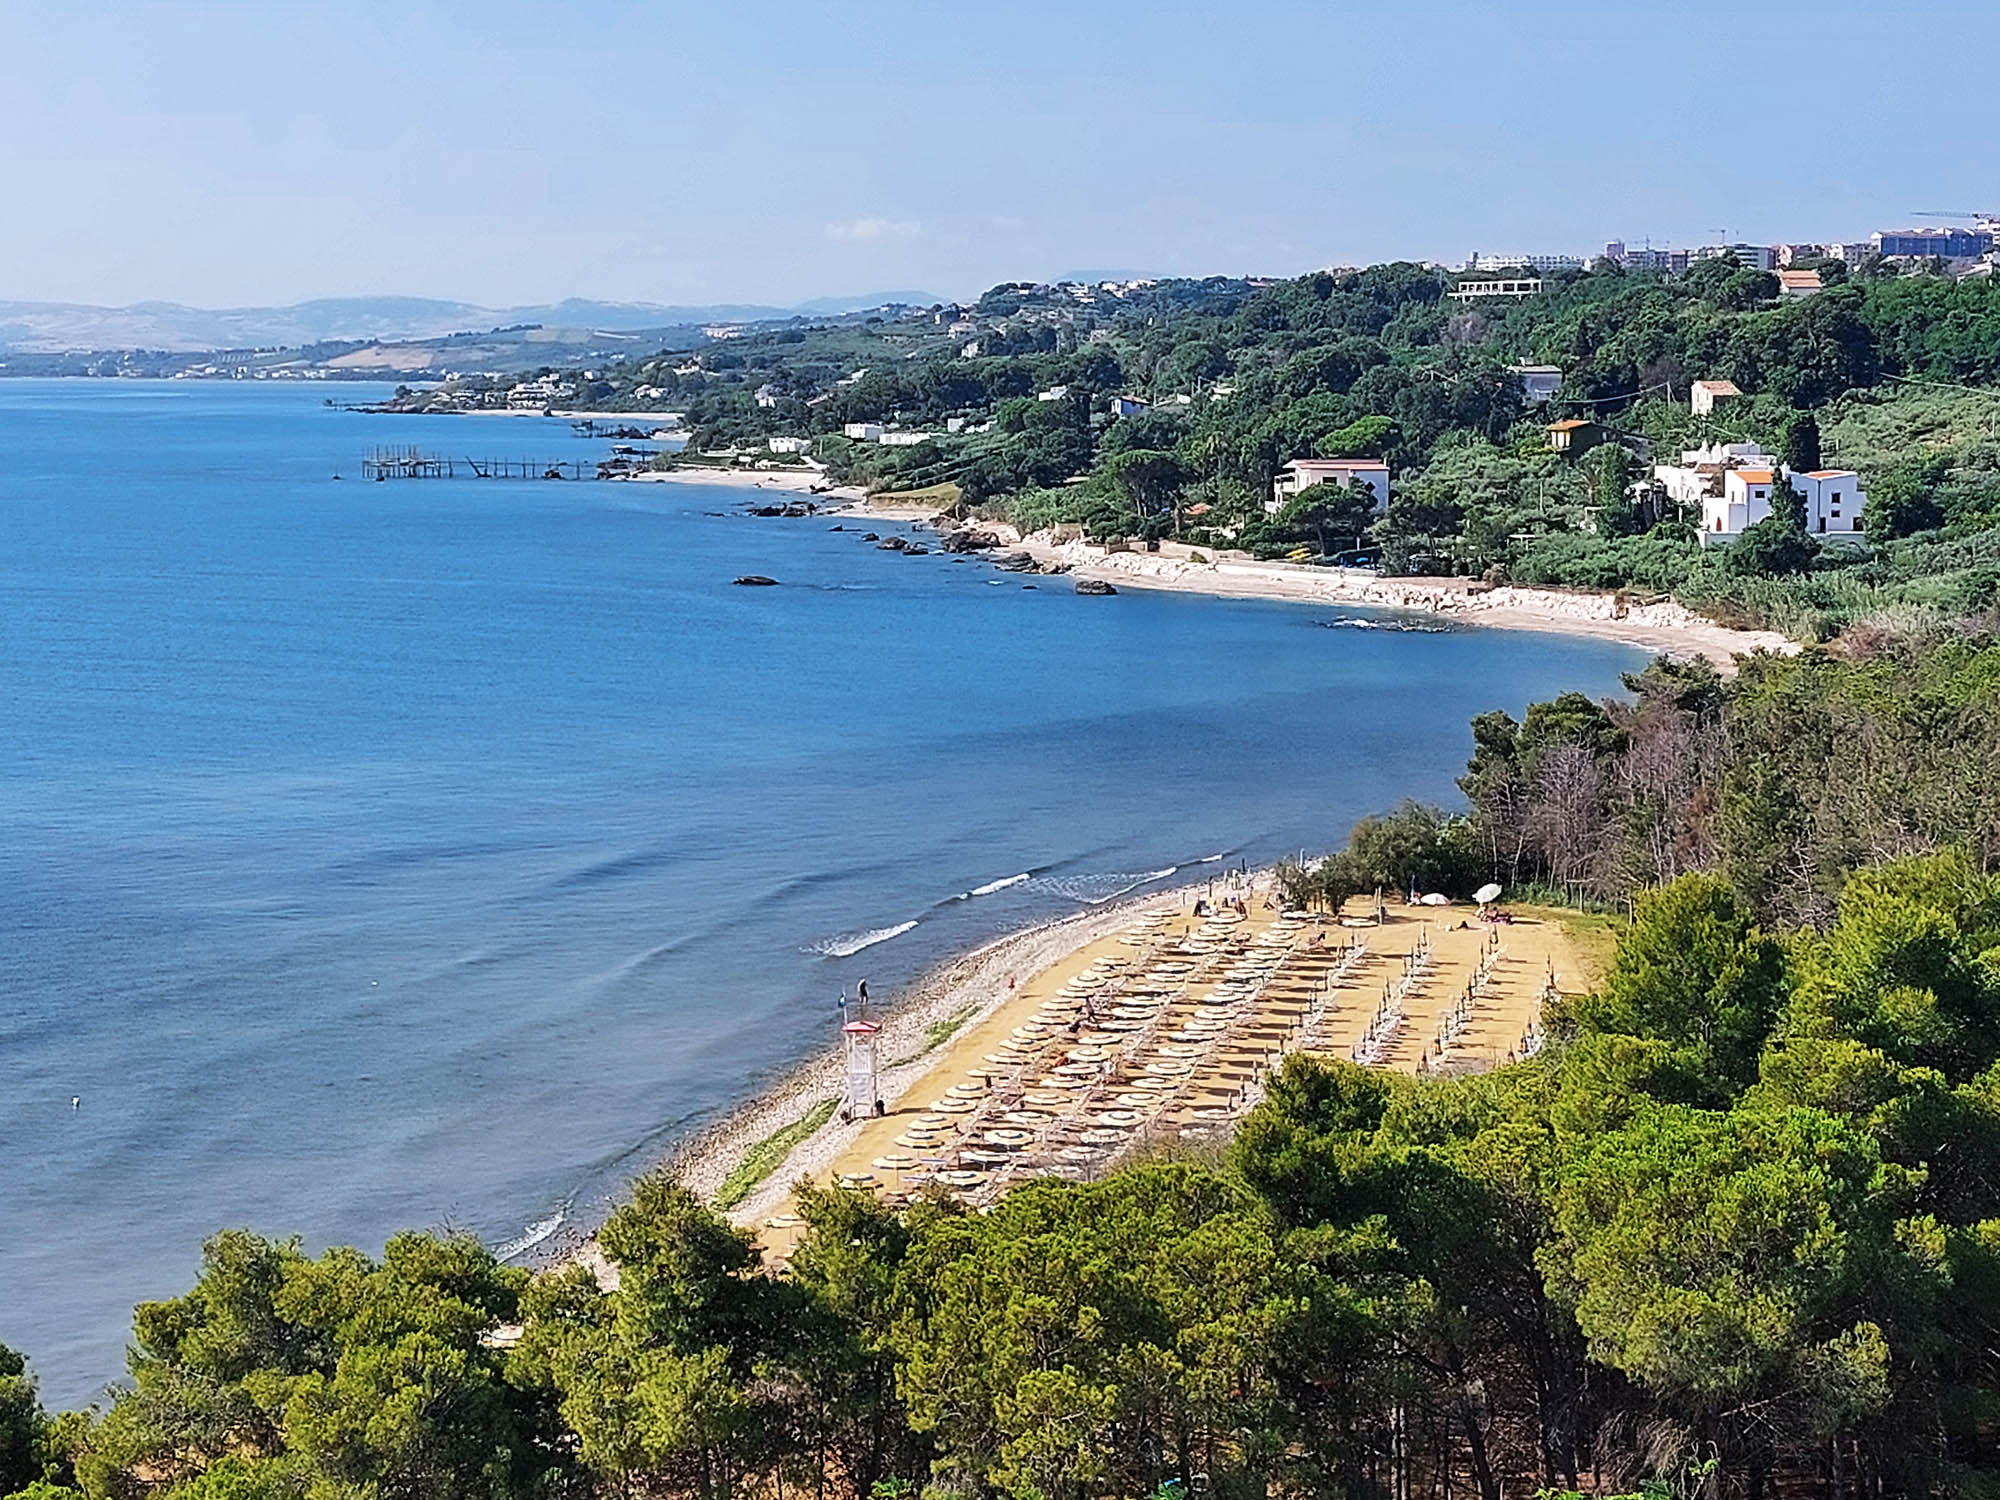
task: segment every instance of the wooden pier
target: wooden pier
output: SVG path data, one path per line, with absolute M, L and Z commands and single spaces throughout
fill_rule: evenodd
M 593 460 L 562 460 L 544 461 L 528 459 L 455 457 L 426 453 L 416 448 L 374 448 L 363 457 L 362 470 L 365 479 L 411 478 L 541 480 L 579 480 L 598 477 L 600 465 Z

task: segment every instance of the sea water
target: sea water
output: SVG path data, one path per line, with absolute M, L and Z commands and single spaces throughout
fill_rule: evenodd
M 226 1225 L 376 1249 L 398 1227 L 464 1228 L 509 1251 L 601 1212 L 623 1183 L 686 1133 L 836 1038 L 836 998 L 865 977 L 882 997 L 943 956 L 1022 925 L 1215 870 L 1337 844 L 1354 818 L 1408 796 L 1452 800 L 1474 714 L 1574 688 L 1608 693 L 1641 656 L 1606 642 L 1498 631 L 1402 632 L 1351 610 L 1134 591 L 1099 599 L 970 560 L 879 551 L 853 522 L 747 517 L 745 491 L 677 483 L 361 480 L 362 453 L 386 443 L 457 458 L 596 459 L 606 450 L 555 419 L 373 417 L 332 406 L 382 393 L 352 386 L 0 380 L 0 1341 L 28 1352 L 52 1402 L 77 1403 L 120 1374 L 132 1303 L 184 1290 L 205 1236 Z

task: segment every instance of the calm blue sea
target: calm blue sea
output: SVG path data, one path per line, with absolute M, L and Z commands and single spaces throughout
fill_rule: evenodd
M 742 491 L 679 485 L 358 480 L 361 453 L 385 442 L 474 457 L 596 458 L 605 448 L 545 419 L 375 418 L 324 406 L 380 393 L 355 387 L 0 380 L 0 1340 L 29 1352 L 52 1401 L 80 1402 L 119 1373 L 131 1304 L 184 1288 L 205 1235 L 224 1225 L 375 1248 L 398 1226 L 460 1226 L 507 1246 L 564 1215 L 579 1222 L 680 1135 L 834 1039 L 834 997 L 863 976 L 883 995 L 949 951 L 1225 856 L 1254 863 L 1339 840 L 1354 817 L 1408 795 L 1450 799 L 1474 714 L 1573 687 L 1610 692 L 1636 652 L 1549 635 L 1328 628 L 1354 611 L 1137 593 L 1078 599 L 1059 581 L 1032 590 L 979 562 L 883 553 L 821 520 L 747 519 Z M 783 580 L 776 590 L 730 586 L 751 571 Z

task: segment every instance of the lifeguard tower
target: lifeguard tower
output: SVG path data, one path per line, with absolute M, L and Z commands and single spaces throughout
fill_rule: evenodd
M 875 1113 L 880 1099 L 878 1076 L 877 1042 L 882 1026 L 866 1016 L 866 1002 L 864 998 L 852 1010 L 842 1027 L 846 1069 L 846 1093 L 844 1113 L 850 1119 L 865 1118 Z

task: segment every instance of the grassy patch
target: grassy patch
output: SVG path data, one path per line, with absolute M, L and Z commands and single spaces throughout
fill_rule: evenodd
M 714 1195 L 713 1206 L 720 1211 L 726 1211 L 738 1205 L 775 1172 L 792 1150 L 824 1125 L 834 1112 L 838 1101 L 830 1098 L 818 1102 L 803 1116 L 754 1144 L 726 1177 Z
M 1623 917 L 1610 913 L 1592 912 L 1569 908 L 1548 908 L 1536 913 L 1561 926 L 1575 948 L 1584 973 L 1577 977 L 1583 985 L 1594 986 L 1602 981 L 1610 970 L 1616 951 L 1618 940 L 1626 925 Z
M 932 1023 L 925 1029 L 923 1045 L 916 1051 L 890 1063 L 890 1067 L 900 1067 L 916 1061 L 941 1046 L 960 1030 L 976 1014 L 976 1007 L 966 1006 L 950 1015 Z
M 963 498 L 961 488 L 954 482 L 948 481 L 920 488 L 900 491 L 880 492 L 870 497 L 872 502 L 905 506 L 933 506 L 941 509 L 956 506 Z

